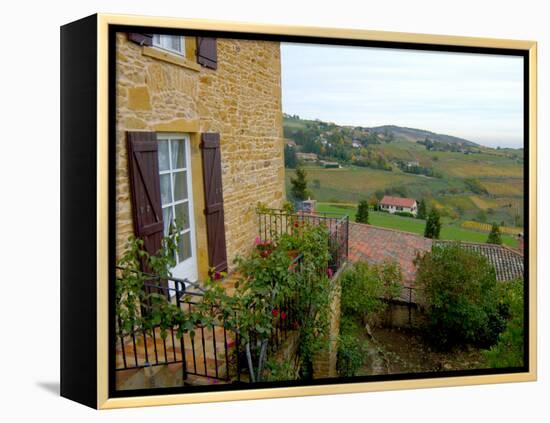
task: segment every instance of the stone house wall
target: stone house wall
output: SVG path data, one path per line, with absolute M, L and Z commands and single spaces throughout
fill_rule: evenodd
M 126 241 L 133 232 L 132 216 L 126 145 L 126 131 L 184 132 L 191 136 L 191 173 L 192 177 L 199 278 L 205 277 L 208 267 L 201 152 L 199 146 L 201 132 L 220 132 L 223 191 L 228 264 L 232 265 L 233 259 L 248 252 L 258 231 L 255 210 L 256 204 L 261 201 L 270 207 L 279 208 L 285 199 L 281 89 L 280 46 L 278 42 L 226 39 L 217 39 L 218 65 L 216 70 L 200 67 L 194 58 L 194 38 L 186 37 L 187 57 L 175 60 L 173 56 L 150 47 L 143 47 L 128 41 L 126 34 L 117 34 L 116 71 L 116 258 L 120 258 Z

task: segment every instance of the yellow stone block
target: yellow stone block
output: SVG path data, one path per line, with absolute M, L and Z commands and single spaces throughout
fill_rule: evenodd
M 147 128 L 147 123 L 144 121 L 140 119 L 136 118 L 132 116 L 129 116 L 124 119 L 124 125 L 125 129 L 130 130 L 139 129 L 143 129 Z
M 128 108 L 135 110 L 152 110 L 151 104 L 148 87 L 146 86 L 140 86 L 138 87 L 133 87 L 128 89 Z
M 199 132 L 199 120 L 176 119 L 171 121 L 158 123 L 153 126 L 155 131 L 164 132 L 186 132 L 188 133 Z

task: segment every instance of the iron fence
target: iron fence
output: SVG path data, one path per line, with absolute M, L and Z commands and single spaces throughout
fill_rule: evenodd
M 160 325 L 156 325 L 149 329 L 135 328 L 127 333 L 123 331 L 123 323 L 117 315 L 116 324 L 116 371 L 124 371 L 166 365 L 180 364 L 183 382 L 191 375 L 224 381 L 243 382 L 242 373 L 248 371 L 245 348 L 242 336 L 236 331 L 228 328 L 226 319 L 219 320 L 211 327 L 199 324 L 179 335 L 176 327 L 169 327 L 163 337 Z M 173 277 L 167 278 L 161 282 L 159 277 L 141 272 L 147 279 L 143 288 L 146 294 L 160 294 L 165 301 L 174 305 L 185 313 L 193 313 L 202 300 L 204 295 L 201 291 L 200 284 Z M 273 316 L 274 322 L 268 342 L 271 352 L 277 351 L 287 338 L 292 330 L 296 312 L 296 298 L 288 297 L 279 305 L 278 316 Z M 289 271 L 299 272 L 302 266 L 302 255 L 298 255 L 292 261 Z M 259 340 L 253 333 L 250 340 L 252 356 L 258 355 Z M 142 304 L 141 313 L 147 312 L 147 304 Z M 215 306 L 211 306 L 212 315 L 216 314 Z
M 330 255 L 328 266 L 334 273 L 341 268 L 348 259 L 349 249 L 349 216 L 332 213 L 307 213 L 303 212 L 293 213 L 289 213 L 283 210 L 275 209 L 266 209 L 257 212 L 258 220 L 259 236 L 264 240 L 270 240 L 283 234 L 291 234 L 292 228 L 296 223 L 305 222 L 316 225 L 323 225 L 327 228 L 329 237 L 328 244 Z
M 136 328 L 126 333 L 122 330 L 123 326 L 119 316 L 117 316 L 116 329 L 116 371 L 138 369 L 162 365 L 181 364 L 183 381 L 191 375 L 228 381 L 236 373 L 230 369 L 238 360 L 234 346 L 237 340 L 234 332 L 227 329 L 224 320 L 219 321 L 210 327 L 198 323 L 193 329 L 193 337 L 189 330 L 182 335 L 177 333 L 177 328 L 173 327 L 168 328 L 163 337 L 160 325 L 155 325 L 150 329 Z M 147 275 L 149 280 L 144 283 L 144 291 L 148 294 L 154 293 L 163 295 L 167 301 L 187 313 L 192 313 L 194 309 L 202 299 L 202 293 L 187 289 L 191 285 L 189 281 L 176 278 L 169 278 L 163 283 L 158 283 L 158 278 L 152 275 Z

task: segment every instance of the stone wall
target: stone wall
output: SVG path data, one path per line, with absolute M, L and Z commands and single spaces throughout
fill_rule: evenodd
M 236 255 L 248 253 L 258 232 L 254 210 L 257 203 L 261 201 L 271 207 L 280 207 L 285 198 L 280 63 L 280 45 L 276 42 L 218 39 L 218 70 L 206 69 L 196 64 L 192 56 L 175 61 L 166 54 L 128 42 L 125 34 L 117 34 L 117 59 L 116 94 L 117 99 L 116 178 L 116 256 L 120 257 L 126 240 L 133 230 L 127 163 L 125 132 L 144 130 L 162 132 L 185 132 L 191 135 L 191 161 L 199 270 L 199 277 L 204 277 L 208 268 L 207 258 L 201 159 L 199 145 L 201 132 L 219 132 L 221 140 L 222 176 L 228 261 L 230 267 Z M 190 37 L 186 42 L 195 42 Z
M 340 331 L 341 309 L 341 283 L 340 279 L 343 269 L 342 267 L 333 278 L 334 288 L 332 292 L 332 297 L 330 305 L 331 316 L 330 325 L 326 347 L 323 351 L 317 353 L 313 361 L 313 375 L 315 379 L 322 378 L 337 377 L 337 363 L 338 341 Z

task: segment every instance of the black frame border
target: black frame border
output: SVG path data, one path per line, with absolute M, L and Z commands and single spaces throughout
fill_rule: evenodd
M 369 47 L 444 52 L 486 54 L 523 57 L 524 117 L 524 238 L 525 242 L 524 253 L 524 366 L 509 368 L 461 370 L 452 371 L 412 373 L 389 375 L 325 378 L 307 382 L 268 382 L 202 386 L 161 388 L 130 390 L 116 390 L 115 375 L 115 334 L 114 301 L 109 301 L 108 397 L 112 398 L 228 391 L 268 388 L 313 386 L 388 381 L 435 379 L 466 376 L 477 376 L 522 373 L 528 373 L 531 363 L 529 362 L 530 352 L 529 286 L 530 240 L 530 175 L 529 171 L 530 157 L 530 130 L 529 119 L 531 115 L 530 104 L 530 69 L 529 50 L 487 47 L 479 47 L 386 41 L 269 34 L 208 30 L 190 30 L 175 28 L 164 28 L 145 26 L 110 24 L 108 28 L 108 94 L 109 114 L 108 118 L 109 134 L 108 150 L 109 154 L 108 176 L 109 190 L 109 228 L 115 227 L 116 183 L 115 179 L 116 165 L 115 149 L 116 129 L 116 32 L 156 33 L 178 35 L 272 41 L 292 43 L 325 44 L 344 46 Z M 115 283 L 115 255 L 116 231 L 112 228 L 109 233 L 109 293 L 109 298 L 114 299 Z

